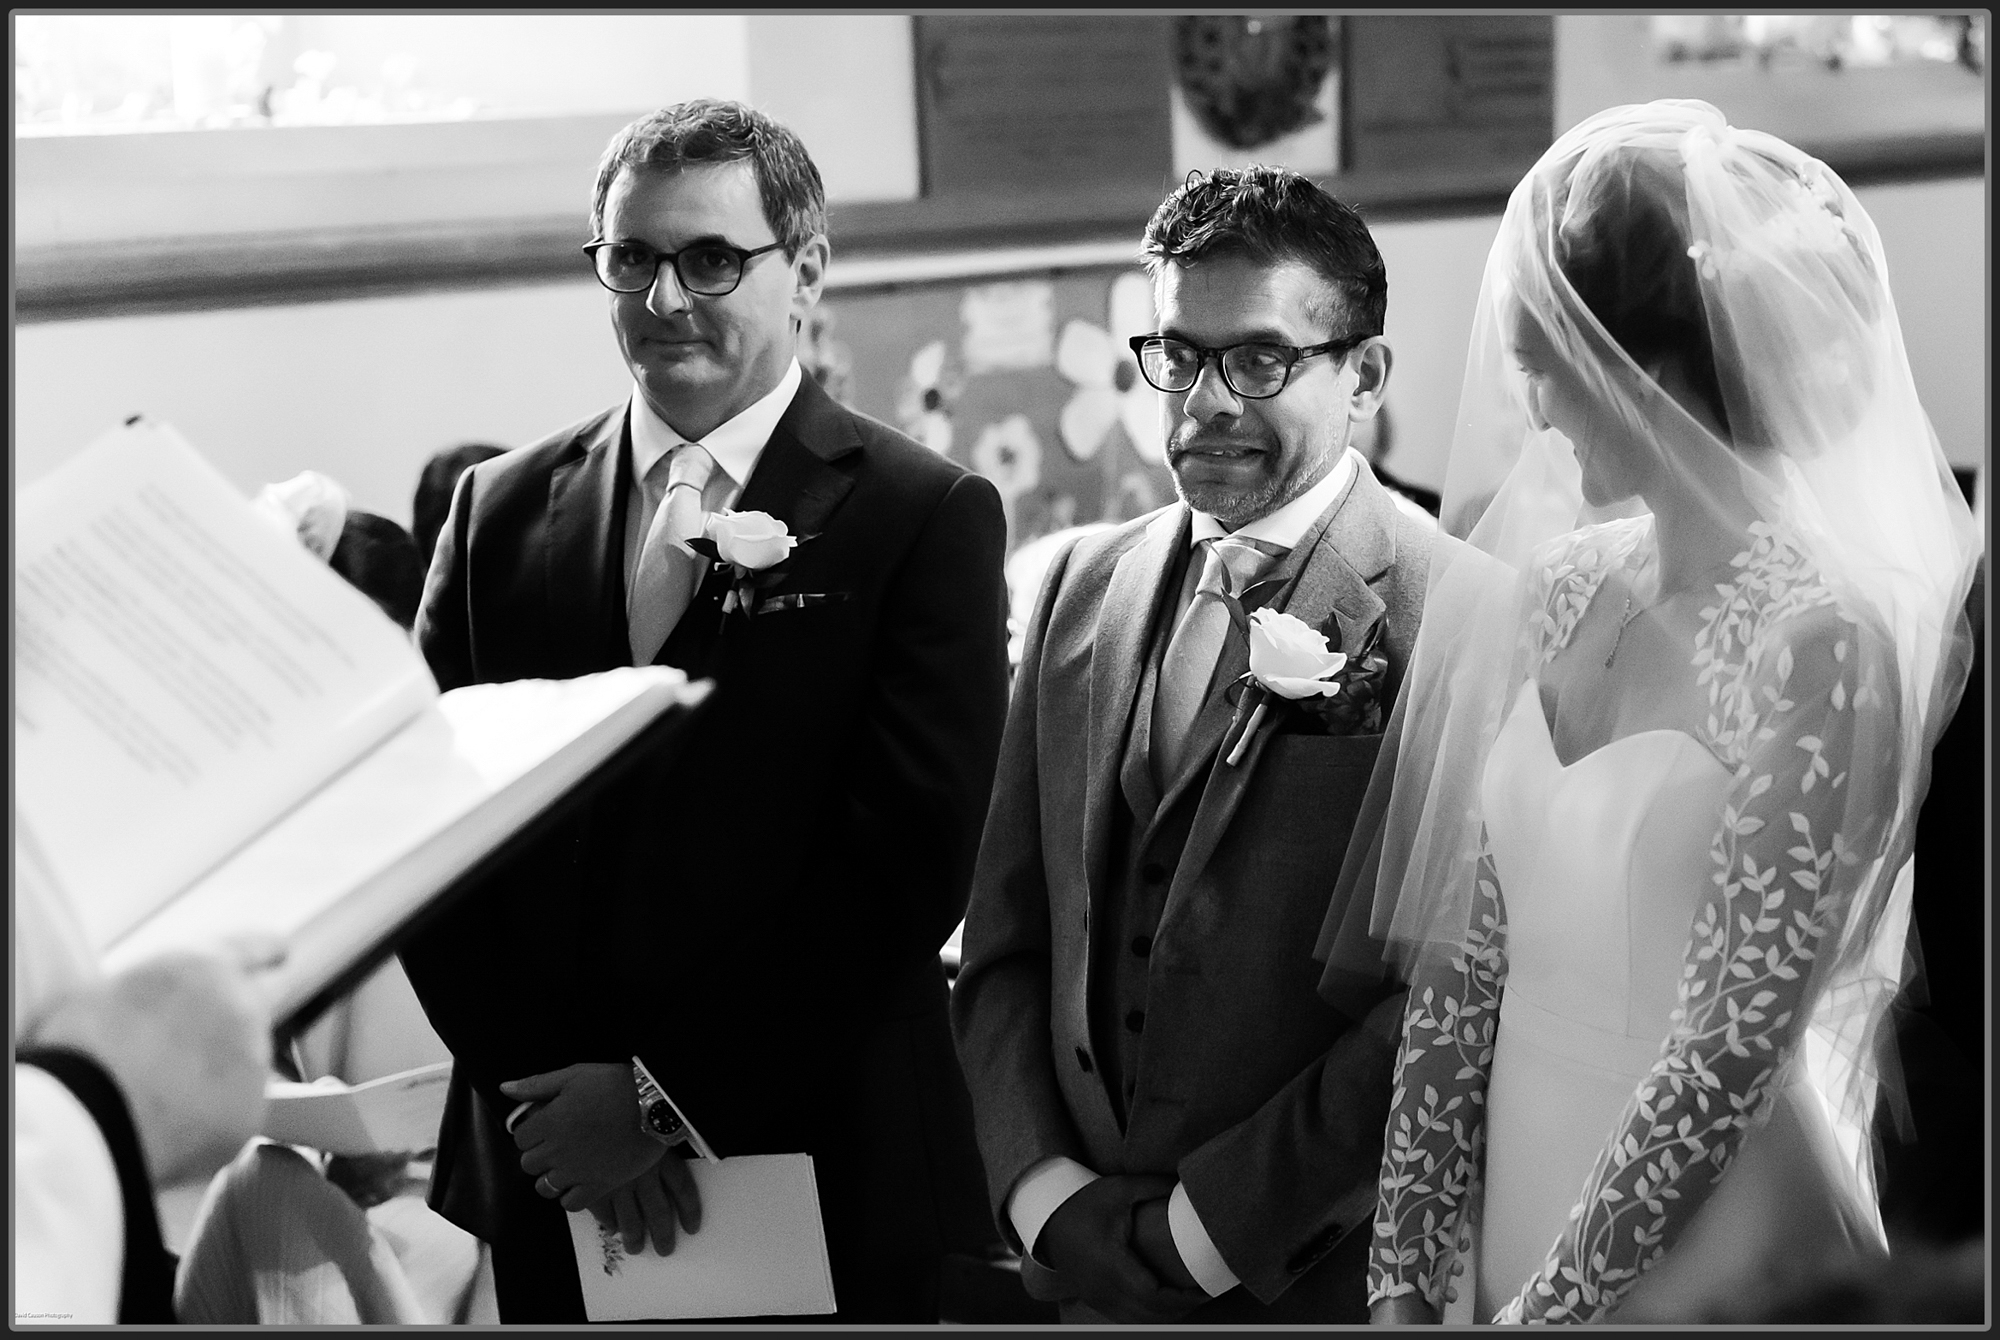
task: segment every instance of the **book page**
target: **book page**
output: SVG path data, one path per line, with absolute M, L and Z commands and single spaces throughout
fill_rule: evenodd
M 274 1079 L 266 1084 L 267 1107 L 262 1133 L 272 1139 L 346 1156 L 422 1152 L 436 1146 L 452 1068 L 448 1060 L 353 1086 L 323 1079 L 308 1084 Z
M 604 1229 L 587 1209 L 568 1215 L 588 1319 L 593 1322 L 658 1319 L 807 1315 L 833 1313 L 835 1302 L 811 1157 L 804 1154 L 743 1156 L 717 1161 L 689 1161 L 704 1206 L 700 1231 L 678 1234 L 672 1253 L 662 1258 L 648 1243 L 639 1255 L 627 1255 L 617 1229 Z
M 112 431 L 53 473 L 21 490 L 16 503 L 15 726 L 18 801 L 94 947 L 109 944 L 433 700 L 436 688 L 409 636 L 370 601 L 266 520 L 171 428 L 141 420 Z
M 171 950 L 203 947 L 234 934 L 277 939 L 288 946 L 285 961 L 260 976 L 260 984 L 281 1019 L 385 938 L 483 856 L 576 786 L 637 733 L 670 709 L 699 705 L 711 686 L 669 666 L 623 667 L 569 680 L 521 680 L 452 690 L 103 952 L 105 967 L 115 970 Z

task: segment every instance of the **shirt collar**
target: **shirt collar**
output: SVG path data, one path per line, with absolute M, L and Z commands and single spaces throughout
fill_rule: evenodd
M 739 490 L 746 482 L 769 438 L 796 394 L 803 376 L 799 362 L 794 357 L 777 384 L 769 393 L 717 427 L 699 441 Z M 672 429 L 652 408 L 635 382 L 630 401 L 630 419 L 634 481 L 641 484 L 659 459 L 689 440 Z
M 1232 534 L 1238 538 L 1259 540 L 1283 549 L 1294 548 L 1317 518 L 1336 500 L 1352 477 L 1358 464 L 1356 453 L 1350 448 L 1338 458 L 1325 477 L 1303 494 L 1270 513 L 1232 532 L 1214 516 L 1197 510 L 1192 511 L 1190 545 Z

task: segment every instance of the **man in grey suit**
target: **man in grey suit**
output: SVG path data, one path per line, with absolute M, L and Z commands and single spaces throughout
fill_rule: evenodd
M 1164 202 L 1147 228 L 1144 249 L 1158 299 L 1159 333 L 1133 340 L 1146 378 L 1159 390 L 1179 503 L 1077 543 L 1053 563 L 1026 638 L 974 880 L 952 1013 L 998 1220 L 1024 1253 L 1024 1284 L 1074 1322 L 1364 1322 L 1367 1231 L 1390 1092 L 1401 993 L 1384 982 L 1345 1012 L 1322 1000 L 1315 948 L 1417 627 L 1435 530 L 1395 506 L 1348 439 L 1378 409 L 1389 373 L 1383 262 L 1359 216 L 1296 172 L 1255 168 L 1192 179 Z M 1243 680 L 1264 611 L 1283 612 L 1350 656 L 1333 696 L 1296 700 Z

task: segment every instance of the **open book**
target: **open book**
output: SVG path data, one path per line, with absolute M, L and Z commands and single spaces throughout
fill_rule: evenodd
M 169 427 L 140 420 L 113 431 L 16 498 L 16 819 L 47 880 L 61 892 L 105 969 L 117 969 L 161 951 L 249 934 L 277 936 L 288 955 L 265 983 L 280 1022 L 304 1009 L 382 948 L 423 908 L 635 740 L 672 729 L 709 688 L 667 667 L 626 668 L 576 679 L 475 686 L 440 695 L 410 637 L 366 598 L 261 515 Z
M 418 1153 L 436 1146 L 453 1064 L 446 1060 L 352 1086 L 330 1077 L 307 1083 L 273 1079 L 266 1086 L 267 1102 L 262 1134 L 284 1143 L 303 1145 L 334 1154 L 352 1156 Z

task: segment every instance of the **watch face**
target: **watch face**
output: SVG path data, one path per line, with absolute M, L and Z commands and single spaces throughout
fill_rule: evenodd
M 647 1109 L 646 1116 L 648 1126 L 655 1134 L 665 1137 L 676 1136 L 681 1130 L 684 1122 L 665 1099 L 654 1101 Z

